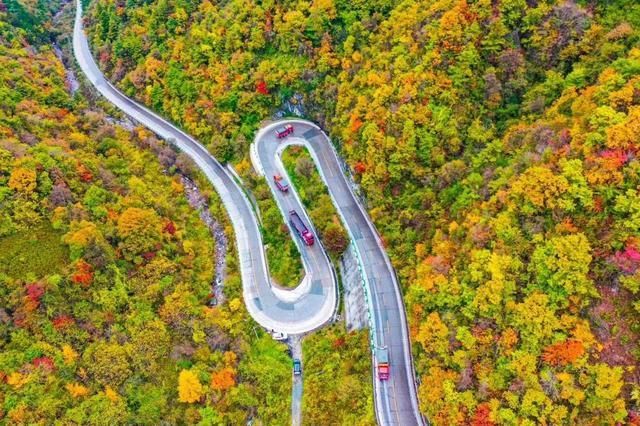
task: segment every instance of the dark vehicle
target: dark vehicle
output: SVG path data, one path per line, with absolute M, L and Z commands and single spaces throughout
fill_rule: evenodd
M 378 375 L 379 380 L 388 380 L 389 376 L 389 365 L 388 352 L 387 348 L 376 348 L 375 352 Z
M 314 236 L 309 230 L 303 222 L 295 210 L 290 210 L 290 223 L 296 231 L 300 237 L 307 246 L 312 246 L 314 243 Z
M 210 293 L 207 297 L 207 301 L 208 305 L 212 307 L 217 306 L 218 302 L 216 295 L 214 293 Z
M 291 134 L 293 134 L 294 130 L 293 125 L 291 124 L 287 124 L 283 126 L 276 128 L 275 132 L 277 137 L 277 138 L 281 139 Z
M 289 188 L 289 186 L 287 182 L 282 176 L 278 175 L 274 175 L 273 178 L 275 184 L 278 189 L 282 192 L 288 192 Z
M 294 359 L 293 362 L 293 369 L 294 375 L 301 375 L 301 361 L 298 359 Z

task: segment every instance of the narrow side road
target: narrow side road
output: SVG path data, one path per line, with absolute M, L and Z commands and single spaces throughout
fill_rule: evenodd
M 293 375 L 292 392 L 292 401 L 291 410 L 292 426 L 298 426 L 302 425 L 302 402 L 303 388 L 304 366 L 304 362 L 302 365 L 303 373 L 300 375 Z M 294 335 L 295 336 L 290 336 L 289 343 L 292 358 L 297 359 L 303 362 L 302 351 L 302 341 L 301 343 L 302 336 Z

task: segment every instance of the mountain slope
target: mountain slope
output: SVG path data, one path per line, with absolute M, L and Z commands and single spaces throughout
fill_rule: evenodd
M 284 347 L 256 328 L 240 302 L 241 286 L 233 258 L 228 263 L 224 306 L 208 307 L 214 275 L 213 236 L 189 203 L 179 171 L 186 174 L 191 167 L 169 147 L 142 129 L 127 130 L 88 104 L 81 94 L 71 97 L 65 90 L 65 70 L 48 44 L 26 40 L 26 31 L 12 25 L 11 10 L 0 7 L 0 166 L 0 410 L 0 424 L 145 424 L 193 422 L 216 423 L 222 418 L 234 424 L 256 419 L 268 423 L 285 424 L 289 418 L 290 370 Z M 201 193 L 217 220 L 227 223 L 214 194 L 203 188 Z M 194 174 L 192 178 L 202 187 L 205 180 Z M 268 407 L 261 401 L 274 400 Z

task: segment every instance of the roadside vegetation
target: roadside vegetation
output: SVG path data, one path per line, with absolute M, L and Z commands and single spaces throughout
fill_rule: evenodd
M 275 201 L 266 181 L 256 175 L 248 161 L 244 160 L 238 164 L 236 168 L 256 200 L 260 214 L 262 232 L 270 274 L 277 284 L 286 288 L 294 288 L 299 285 L 304 275 L 304 271 L 299 252 L 286 223 Z M 320 177 L 308 151 L 300 147 L 287 148 L 283 154 L 283 162 L 293 185 L 300 196 L 333 262 L 337 261 L 348 245 L 349 239 L 330 198 L 326 186 Z
M 339 323 L 318 331 L 304 338 L 303 343 L 304 377 L 304 388 L 302 406 L 302 416 L 304 424 L 321 425 L 356 425 L 360 426 L 376 424 L 373 402 L 371 352 L 367 329 L 346 333 L 344 323 Z
M 403 286 L 415 356 L 422 410 L 435 425 L 468 424 L 635 424 L 640 416 L 638 364 L 640 243 L 638 239 L 638 169 L 640 92 L 640 3 L 630 0 L 596 2 L 553 0 L 540 1 L 386 0 L 363 2 L 286 0 L 276 4 L 237 0 L 220 3 L 193 0 L 132 3 L 98 0 L 92 5 L 89 27 L 99 63 L 125 91 L 168 116 L 205 143 L 221 159 L 241 163 L 260 120 L 276 112 L 297 110 L 329 131 L 366 195 L 369 211 L 384 241 Z
M 85 425 L 168 424 L 286 424 L 290 422 L 291 367 L 284 348 L 258 327 L 245 312 L 236 257 L 232 253 L 227 257 L 226 303 L 211 308 L 208 304 L 214 278 L 214 250 L 212 234 L 188 204 L 179 173 L 191 173 L 216 218 L 231 236 L 231 228 L 215 194 L 182 156 L 141 128 L 126 130 L 89 105 L 81 94 L 72 97 L 66 92 L 64 68 L 46 43 L 28 42 L 26 30 L 14 27 L 11 13 L 0 0 L 0 239 L 0 424 L 81 424 Z M 35 3 L 30 1 L 21 11 L 30 11 Z

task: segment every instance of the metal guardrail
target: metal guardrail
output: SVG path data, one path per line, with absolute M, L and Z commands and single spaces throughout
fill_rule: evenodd
M 374 338 L 377 334 L 375 323 L 372 317 L 372 310 L 373 308 L 370 293 L 370 289 L 366 282 L 365 275 L 361 261 L 357 253 L 357 249 L 352 239 L 349 246 L 355 255 L 356 259 L 356 262 L 360 276 L 360 283 L 364 290 L 364 295 L 365 301 L 367 305 L 367 316 L 369 324 L 370 330 L 369 337 L 370 347 L 373 354 L 376 347 L 376 342 Z

